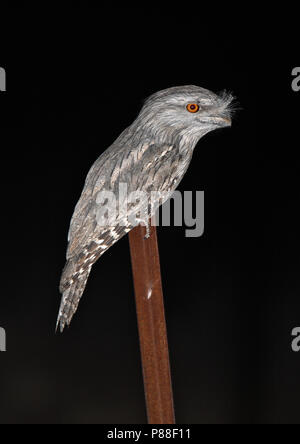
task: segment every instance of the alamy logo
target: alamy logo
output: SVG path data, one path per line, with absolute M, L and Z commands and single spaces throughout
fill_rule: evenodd
M 4 329 L 5 328 L 0 327 L 0 352 L 5 352 L 6 350 L 6 333 Z
M 171 226 L 171 201 L 173 201 L 174 211 L 174 226 L 183 226 L 183 223 L 190 228 L 185 230 L 185 237 L 199 237 L 203 235 L 204 231 L 204 191 L 196 191 L 196 198 L 194 203 L 193 198 L 193 193 L 190 191 L 181 192 L 177 190 L 170 195 L 170 192 L 154 191 L 149 192 L 138 190 L 129 192 L 127 184 L 120 182 L 118 193 L 111 191 L 104 190 L 99 192 L 96 199 L 96 210 L 95 212 L 97 224 L 102 227 L 129 226 L 135 226 L 140 223 L 144 224 L 148 224 L 149 214 L 156 214 L 156 217 L 151 218 L 150 224 L 155 226 L 159 225 L 166 226 Z M 162 203 L 161 211 L 157 212 L 158 208 Z
M 6 92 L 6 73 L 4 68 L 0 67 L 0 91 L 4 92 L 5 90 Z
M 291 333 L 294 338 L 291 345 L 293 351 L 297 353 L 298 352 L 300 351 L 300 327 L 295 327 L 292 331 L 292 333 Z
M 293 91 L 297 92 L 300 91 L 300 67 L 297 67 L 292 70 L 292 75 L 294 78 L 292 82 L 292 87 Z

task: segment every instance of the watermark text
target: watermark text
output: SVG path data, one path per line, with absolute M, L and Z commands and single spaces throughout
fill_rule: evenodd
M 297 92 L 300 91 L 300 67 L 295 67 L 292 71 L 292 76 L 294 77 L 292 81 L 292 87 L 293 91 Z
M 148 225 L 149 221 L 152 226 L 172 226 L 172 215 L 174 226 L 185 226 L 189 228 L 185 230 L 185 237 L 199 237 L 203 235 L 204 231 L 204 191 L 198 191 L 194 192 L 190 191 L 181 192 L 177 190 L 172 192 L 154 191 L 147 192 L 142 190 L 129 191 L 127 183 L 120 183 L 118 186 L 118 191 L 102 190 L 97 194 L 96 203 L 96 209 L 95 213 L 97 224 L 102 227 L 118 227 L 116 226 L 132 227 L 139 224 Z
M 0 327 L 0 352 L 5 352 L 6 350 L 6 333 L 4 328 Z
M 293 338 L 291 346 L 293 351 L 295 352 L 299 352 L 300 350 L 300 327 L 295 327 L 292 331 L 291 335 L 292 335 Z
M 4 92 L 5 90 L 6 92 L 6 73 L 4 68 L 0 67 L 0 91 Z

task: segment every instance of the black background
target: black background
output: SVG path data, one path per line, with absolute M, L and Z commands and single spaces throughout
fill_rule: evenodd
M 145 423 L 146 419 L 128 241 L 125 237 L 108 251 L 94 267 L 78 311 L 69 329 L 62 335 L 54 333 L 60 299 L 58 285 L 64 261 L 69 221 L 91 164 L 136 116 L 145 98 L 157 90 L 176 85 L 195 84 L 215 91 L 230 90 L 237 97 L 241 110 L 236 113 L 232 128 L 212 133 L 199 142 L 191 165 L 179 190 L 205 190 L 205 234 L 199 238 L 186 238 L 182 227 L 159 227 L 159 239 L 177 423 L 209 423 L 213 424 L 300 423 L 300 355 L 291 350 L 291 330 L 300 325 L 299 268 L 299 196 L 298 131 L 300 94 L 291 90 L 291 71 L 298 63 L 294 27 L 289 21 L 289 32 L 283 35 L 280 25 L 255 18 L 246 26 L 247 9 L 232 21 L 204 15 L 189 5 L 166 12 L 116 8 L 111 14 L 102 9 L 70 9 L 66 11 L 11 9 L 1 15 L 0 65 L 7 70 L 7 92 L 0 95 L 1 118 L 0 123 L 2 202 L 2 279 L 0 303 L 0 325 L 7 331 L 7 353 L 0 353 L 0 423 Z

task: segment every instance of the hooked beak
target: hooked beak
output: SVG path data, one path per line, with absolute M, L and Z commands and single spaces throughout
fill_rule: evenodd
M 231 118 L 227 115 L 219 116 L 221 115 L 217 116 L 210 116 L 202 117 L 201 120 L 202 123 L 206 123 L 214 126 L 221 127 L 226 127 L 231 126 L 232 122 Z
M 230 126 L 232 125 L 232 121 L 230 117 L 222 117 L 220 118 L 223 123 L 224 126 Z

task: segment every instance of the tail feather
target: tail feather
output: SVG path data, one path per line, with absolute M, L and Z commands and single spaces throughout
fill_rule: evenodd
M 84 270 L 81 269 L 80 272 L 76 272 L 71 264 L 67 263 L 62 278 L 61 282 L 60 289 L 62 293 L 62 298 L 60 307 L 56 327 L 56 331 L 59 327 L 62 333 L 67 324 L 68 327 L 76 311 L 87 282 L 91 269 L 91 265 Z M 72 272 L 70 275 L 70 270 Z
M 107 229 L 97 238 L 96 236 L 87 246 L 83 247 L 81 252 L 79 254 L 68 259 L 62 274 L 60 285 L 60 290 L 62 297 L 57 323 L 56 330 L 59 326 L 61 332 L 63 331 L 66 325 L 69 325 L 77 309 L 78 305 L 83 293 L 93 264 L 116 242 L 134 227 L 131 225 L 125 226 L 111 227 Z

